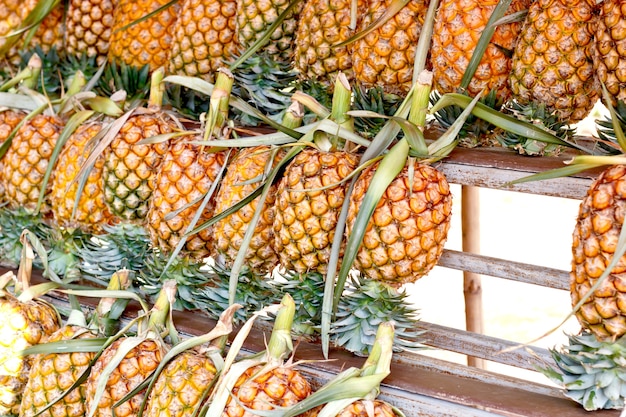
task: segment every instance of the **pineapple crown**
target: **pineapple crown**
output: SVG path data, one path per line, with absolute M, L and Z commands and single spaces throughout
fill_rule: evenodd
M 540 103 L 532 102 L 526 105 L 522 105 L 516 101 L 512 101 L 505 106 L 504 110 L 515 116 L 519 120 L 525 121 L 541 128 L 553 134 L 557 137 L 565 141 L 570 141 L 575 133 L 575 128 L 571 128 L 566 122 L 560 120 L 555 111 L 548 109 L 544 103 Z M 562 152 L 564 147 L 560 145 L 543 142 L 525 137 L 526 136 L 504 131 L 496 134 L 496 138 L 502 146 L 514 149 L 523 155 L 544 155 L 555 156 Z
M 374 345 L 378 327 L 385 322 L 391 322 L 395 324 L 394 349 L 398 351 L 415 351 L 424 348 L 420 345 L 421 335 L 425 332 L 416 330 L 418 320 L 417 311 L 407 299 L 408 295 L 403 291 L 399 291 L 378 281 L 364 279 L 360 275 L 351 279 L 339 302 L 336 318 L 331 330 L 335 344 L 359 355 L 368 355 Z
M 538 369 L 546 376 L 565 390 L 565 395 L 579 403 L 588 411 L 603 409 L 624 409 L 624 398 L 626 394 L 626 340 L 620 339 L 615 342 L 601 342 L 592 334 L 585 329 L 578 335 L 568 335 L 568 345 L 559 350 L 551 349 L 550 352 L 558 368 L 550 366 Z

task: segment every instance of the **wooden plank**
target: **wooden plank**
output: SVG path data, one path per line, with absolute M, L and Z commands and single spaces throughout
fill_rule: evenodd
M 535 371 L 537 366 L 543 366 L 547 363 L 554 364 L 552 359 L 547 349 L 533 346 L 527 348 L 521 348 L 507 352 L 503 350 L 518 347 L 519 343 L 507 340 L 448 327 L 426 322 L 419 322 L 417 328 L 425 331 L 423 344 L 429 346 L 476 357 L 524 369 Z
M 569 272 L 557 269 L 538 266 L 531 264 L 517 262 L 491 257 L 452 250 L 444 250 L 443 254 L 439 261 L 438 266 L 465 271 L 471 271 L 478 274 L 487 275 L 500 278 L 558 289 L 569 291 Z

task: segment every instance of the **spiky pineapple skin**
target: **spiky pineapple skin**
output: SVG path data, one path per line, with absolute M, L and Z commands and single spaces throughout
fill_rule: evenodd
M 310 384 L 302 375 L 291 367 L 283 366 L 276 367 L 255 377 L 255 374 L 261 370 L 263 366 L 255 366 L 250 368 L 239 377 L 232 391 L 233 395 L 246 407 L 253 410 L 272 410 L 275 406 L 284 407 L 292 406 L 308 397 L 312 391 Z M 256 417 L 253 413 L 247 411 L 236 401 L 231 396 L 221 417 Z M 311 416 L 312 412 L 301 414 L 302 417 Z
M 216 214 L 220 213 L 243 199 L 259 186 L 260 182 L 245 183 L 258 178 L 268 171 L 268 166 L 278 161 L 277 157 L 273 156 L 273 150 L 265 145 L 241 150 L 230 163 L 224 176 L 217 197 L 215 209 Z M 273 248 L 273 238 L 274 205 L 276 194 L 276 185 L 272 185 L 262 208 L 262 213 L 257 224 L 251 241 L 245 257 L 247 265 L 254 271 L 260 274 L 265 274 L 271 271 L 278 263 L 278 257 Z M 258 205 L 258 197 L 237 211 L 214 224 L 213 231 L 215 242 L 215 255 L 228 267 L 232 266 L 240 248 L 246 231 Z
M 148 230 L 153 244 L 165 253 L 169 253 L 174 250 L 185 234 L 202 202 L 204 197 L 214 185 L 225 161 L 225 152 L 212 152 L 203 146 L 193 144 L 184 140 L 180 140 L 171 146 L 165 155 L 164 160 L 156 179 L 156 186 L 150 201 L 147 217 Z M 205 229 L 187 238 L 182 252 L 190 255 L 195 259 L 201 259 L 209 255 L 212 250 L 213 238 L 209 228 Z M 204 208 L 202 213 L 195 225 L 199 226 L 208 220 L 213 216 L 216 197 L 216 191 Z
M 87 401 L 86 406 L 88 414 L 94 412 L 93 417 L 113 417 L 113 405 L 120 400 L 148 377 L 158 366 L 163 356 L 162 347 L 155 340 L 147 339 L 128 352 L 110 376 L 107 381 L 103 396 L 97 404 L 93 400 L 104 369 L 114 356 L 125 339 L 117 340 L 103 352 L 94 365 L 87 381 Z M 141 392 L 119 406 L 115 408 L 115 415 L 119 417 L 128 417 L 137 415 L 145 394 Z
M 281 13 L 289 6 L 290 2 L 286 0 L 237 0 L 237 11 L 238 42 L 242 47 L 247 48 L 263 36 L 265 31 L 276 21 Z M 285 18 L 272 34 L 268 43 L 263 46 L 263 50 L 269 55 L 286 62 L 290 61 L 293 55 L 293 48 L 298 20 L 299 11 L 303 8 L 300 2 Z
M 601 2 L 595 41 L 595 45 L 593 57 L 593 64 L 599 80 L 605 85 L 611 97 L 616 101 L 622 101 L 626 100 L 626 36 L 624 32 L 626 29 L 626 2 L 618 0 L 609 0 Z
M 349 39 L 355 31 L 350 28 L 350 16 L 351 2 L 346 0 L 335 1 L 325 0 L 307 0 L 300 15 L 296 35 L 294 57 L 294 67 L 299 71 L 302 78 L 317 80 L 326 84 L 332 83 L 338 71 L 344 72 L 349 80 L 354 78 L 351 55 L 346 46 L 336 48 L 332 46 Z M 365 0 L 357 0 L 357 10 L 362 10 L 366 5 Z
M 174 27 L 173 36 L 173 41 L 169 57 L 168 71 L 172 74 L 176 74 L 200 77 L 210 82 L 214 81 L 216 72 L 220 67 L 225 66 L 224 61 L 232 58 L 238 54 L 237 39 L 237 0 L 185 0 L 182 4 L 179 19 Z
M 79 0 L 70 0 L 67 5 L 66 26 L 64 41 L 65 50 L 67 54 L 72 55 L 79 56 L 84 54 L 90 57 L 96 57 L 96 61 L 98 65 L 103 64 L 106 59 L 108 53 L 114 17 L 114 10 L 117 0 L 91 0 L 87 1 Z
M 41 185 L 57 140 L 64 126 L 63 120 L 57 116 L 51 116 L 40 114 L 34 117 L 20 127 L 13 139 L 10 147 L 3 158 L 3 171 L 2 175 L 4 182 L 6 196 L 9 202 L 9 206 L 13 208 L 23 207 L 30 211 L 34 211 L 40 196 Z M 45 213 L 50 210 L 44 195 L 44 202 L 40 212 Z M 49 184 L 44 192 L 49 193 L 50 189 Z
M 394 287 L 398 287 L 405 283 L 413 282 L 427 274 L 435 265 L 440 258 L 450 225 L 452 206 L 452 195 L 447 181 L 443 174 L 429 165 L 415 164 L 413 178 L 409 178 L 409 169 L 406 165 L 387 188 L 368 223 L 363 239 L 355 260 L 355 266 L 368 278 L 384 282 Z M 347 220 L 346 236 L 350 236 L 360 207 L 369 186 L 377 165 L 373 165 L 360 176 L 356 183 L 351 197 Z
M 485 28 L 490 17 L 498 2 L 493 0 L 445 0 L 439 7 L 435 20 L 431 54 L 435 88 L 441 93 L 456 92 L 481 35 Z M 508 83 L 508 75 L 511 69 L 511 60 L 505 51 L 514 49 L 521 30 L 521 23 L 516 22 L 498 26 L 467 89 L 470 96 L 475 96 L 485 89 L 485 93 L 496 89 L 499 100 L 504 101 L 511 95 Z M 527 9 L 530 0 L 514 0 L 509 7 L 507 14 Z
M 573 123 L 581 120 L 588 115 L 596 101 L 601 90 L 594 71 L 592 54 L 594 33 L 596 29 L 596 2 L 592 0 L 540 0 L 531 4 L 512 58 L 512 67 L 509 81 L 513 97 L 523 105 L 533 101 L 546 104 L 546 106 L 556 112 L 560 119 Z
M 17 110 L 7 110 L 0 113 L 0 144 L 6 140 L 14 129 L 23 119 L 27 113 Z M 4 166 L 3 157 L 0 161 L 0 199 L 4 201 L 6 199 L 5 194 L 5 187 L 3 178 Z
M 172 132 L 177 128 L 176 124 L 165 114 L 158 112 L 147 112 L 131 116 L 122 127 L 105 152 L 105 162 L 103 170 L 103 178 L 105 201 L 110 211 L 119 218 L 128 221 L 142 221 L 147 215 L 150 198 L 154 190 L 157 173 L 169 146 L 168 141 L 154 144 L 138 144 L 142 139 Z
M 278 186 L 273 225 L 274 233 L 274 248 L 280 259 L 281 266 L 302 273 L 310 271 L 326 273 L 337 222 L 345 197 L 346 179 L 358 165 L 358 155 L 345 152 L 325 152 L 314 149 L 304 149 L 289 163 Z
M 20 410 L 20 417 L 32 417 L 39 413 L 51 402 L 59 397 L 73 385 L 88 367 L 95 354 L 91 352 L 74 352 L 72 353 L 59 353 L 39 354 L 34 359 L 22 399 Z M 85 415 L 86 385 L 83 383 L 71 391 L 51 408 L 38 415 L 44 417 L 73 417 Z M 92 338 L 96 337 L 95 333 L 81 326 L 71 325 L 65 325 L 51 335 L 45 342 L 52 342 Z
M 154 70 L 167 64 L 169 50 L 173 40 L 173 31 L 179 9 L 178 3 L 166 8 L 148 19 L 131 25 L 130 24 L 137 21 L 166 4 L 166 0 L 120 0 L 116 5 L 114 11 L 114 18 L 109 46 L 108 61 L 118 61 L 138 67 L 149 65 L 150 69 Z
M 626 165 L 616 165 L 608 168 L 593 182 L 581 204 L 575 228 L 573 233 L 572 252 L 572 268 L 570 276 L 570 286 L 572 305 L 576 305 L 597 281 L 612 259 L 624 221 L 624 208 L 626 204 Z M 614 341 L 626 333 L 626 280 L 623 276 L 626 269 L 626 257 L 622 257 L 611 273 L 586 301 L 576 313 L 577 318 L 583 327 L 592 332 L 600 341 Z
M 0 333 L 2 337 L 0 341 L 0 415 L 18 415 L 23 392 L 28 380 L 32 362 L 32 357 L 25 357 L 20 353 L 23 349 L 43 342 L 60 327 L 58 315 L 52 306 L 37 300 L 22 303 L 12 296 L 5 296 L 0 302 Z
M 349 46 L 356 80 L 366 87 L 381 86 L 386 93 L 406 95 L 412 84 L 415 51 L 428 6 L 428 0 L 412 0 L 395 15 L 380 27 Z M 392 1 L 388 0 L 369 0 L 367 10 L 356 32 L 363 30 L 369 26 L 385 12 Z
M 146 407 L 147 415 L 154 417 L 191 417 L 194 411 L 201 405 L 207 391 L 216 377 L 217 371 L 213 363 L 207 356 L 195 351 L 184 351 L 171 361 L 160 374 L 149 397 Z
M 100 233 L 104 225 L 113 223 L 115 218 L 106 205 L 104 199 L 104 191 L 102 183 L 102 174 L 104 163 L 104 156 L 100 155 L 95 162 L 83 187 L 76 209 L 75 216 L 73 213 L 80 180 L 78 176 L 88 155 L 88 146 L 90 142 L 102 129 L 102 122 L 94 122 L 81 125 L 70 137 L 60 153 L 51 181 L 50 204 L 55 221 L 61 226 L 73 228 L 78 227 L 87 232 Z

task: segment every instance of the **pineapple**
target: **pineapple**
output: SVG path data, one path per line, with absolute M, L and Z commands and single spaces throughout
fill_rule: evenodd
M 544 103 L 549 110 L 556 112 L 558 119 L 567 123 L 574 123 L 581 120 L 587 116 L 596 102 L 600 88 L 593 66 L 593 41 L 596 28 L 596 2 L 592 0 L 538 0 L 530 5 L 513 57 L 509 80 L 513 97 L 521 104 L 532 102 Z
M 65 10 L 64 5 L 61 1 L 55 6 L 53 1 L 25 0 L 27 1 L 7 0 L 0 4 L 0 52 L 11 65 L 16 66 L 20 64 L 20 51 L 39 46 L 45 53 L 54 49 L 62 51 L 64 31 L 64 16 Z M 39 23 L 35 16 L 45 16 Z M 24 45 L 24 37 L 31 39 L 28 43 Z M 24 29 L 28 29 L 25 33 L 17 32 Z M 31 25 L 34 32 L 31 37 Z M 15 36 L 8 36 L 15 33 Z
M 441 94 L 457 91 L 481 35 L 492 13 L 498 4 L 498 0 L 443 0 L 440 4 L 436 15 L 432 42 L 431 55 L 434 77 L 434 87 Z M 467 88 L 468 95 L 475 96 L 483 90 L 496 90 L 499 102 L 505 102 L 510 96 L 508 81 L 511 64 L 510 52 L 515 48 L 521 28 L 521 22 L 515 22 L 498 26 L 482 58 L 474 75 Z M 507 10 L 508 14 L 527 9 L 530 0 L 513 0 Z
M 234 312 L 242 306 L 235 304 L 222 313 L 216 326 L 209 333 L 184 341 L 186 349 L 172 357 L 175 351 L 171 351 L 163 361 L 166 365 L 162 366 L 155 378 L 146 405 L 146 411 L 150 417 L 193 417 L 206 402 L 223 364 L 222 352 L 232 329 Z
M 303 79 L 313 79 L 329 85 L 340 71 L 345 73 L 349 80 L 354 76 L 352 65 L 352 59 L 347 46 L 333 47 L 339 43 L 345 41 L 353 35 L 359 22 L 360 11 L 366 8 L 366 0 L 357 0 L 354 5 L 349 1 L 307 0 L 300 15 L 296 34 L 294 56 L 294 65 Z M 351 13 L 357 13 L 357 18 L 355 22 L 351 22 Z
M 9 137 L 12 132 L 23 119 L 26 115 L 24 111 L 10 109 L 6 109 L 0 112 L 0 143 L 3 143 Z M 4 164 L 2 159 L 0 159 L 0 195 L 3 201 L 6 195 L 3 178 Z
M 273 330 L 264 355 L 256 358 L 244 358 L 240 364 L 234 365 L 223 373 L 215 388 L 213 399 L 206 414 L 227 417 L 253 417 L 257 415 L 252 410 L 272 410 L 276 407 L 290 407 L 302 401 L 312 393 L 311 384 L 294 367 L 291 361 L 285 363 L 285 358 L 293 349 L 290 331 L 293 321 L 295 310 L 295 303 L 289 295 L 285 295 L 282 300 L 274 324 Z M 317 415 L 311 412 L 305 412 L 297 415 L 304 417 Z
M 167 64 L 169 51 L 172 46 L 174 27 L 179 9 L 178 3 L 173 4 L 144 20 L 147 15 L 167 4 L 168 0 L 119 0 L 114 9 L 114 17 L 109 44 L 108 61 L 118 61 L 132 66 L 141 67 L 148 64 L 150 69 L 154 70 Z
M 412 0 L 397 13 L 380 27 L 349 46 L 352 57 L 355 79 L 367 88 L 379 86 L 387 93 L 406 95 L 412 85 L 415 51 L 428 6 L 428 0 Z M 365 29 L 378 19 L 387 9 L 392 2 L 389 0 L 369 0 L 367 10 L 360 23 L 357 32 Z
M 55 221 L 60 226 L 68 228 L 78 227 L 88 233 L 101 233 L 103 226 L 114 222 L 114 217 L 104 202 L 104 190 L 101 182 L 104 158 L 100 155 L 89 172 L 80 196 L 78 196 L 79 174 L 85 161 L 90 141 L 102 130 L 104 121 L 92 120 L 79 126 L 70 137 L 60 153 L 51 181 L 50 204 Z M 79 199 L 76 205 L 77 196 Z
M 38 114 L 23 124 L 13 138 L 10 146 L 3 158 L 3 168 L 2 175 L 7 199 L 11 208 L 23 207 L 32 212 L 36 210 L 41 191 L 42 183 L 57 140 L 66 123 L 60 116 L 53 114 Z M 47 199 L 50 192 L 49 183 L 44 192 L 44 203 L 41 208 L 41 213 L 48 213 L 50 209 Z
M 246 263 L 254 273 L 263 275 L 273 270 L 278 265 L 278 256 L 273 247 L 273 238 L 274 204 L 276 197 L 276 185 L 273 185 L 262 207 L 257 207 L 258 197 L 235 212 L 215 223 L 212 231 L 214 239 L 214 255 L 227 267 L 231 267 L 241 246 L 244 235 L 254 214 L 257 209 L 262 210 L 262 214 L 255 227 L 253 236 L 245 256 Z M 255 147 L 242 149 L 230 162 L 216 198 L 215 213 L 220 213 L 243 199 L 257 188 L 261 182 L 261 177 L 268 173 L 272 166 L 280 160 L 282 152 L 263 145 Z
M 110 211 L 124 221 L 142 222 L 147 217 L 149 200 L 155 188 L 155 183 L 158 170 L 169 147 L 169 141 L 163 141 L 152 144 L 138 144 L 141 140 L 163 134 L 168 134 L 180 129 L 179 124 L 172 116 L 162 111 L 161 107 L 162 99 L 162 89 L 161 80 L 163 75 L 163 71 L 155 71 L 152 76 L 149 106 L 144 108 L 135 109 L 122 126 L 104 152 L 103 180 L 105 201 Z
M 202 78 L 209 82 L 213 82 L 218 68 L 225 66 L 224 61 L 232 58 L 238 54 L 237 37 L 237 0 L 185 0 L 181 5 L 181 9 L 178 20 L 173 29 L 173 39 L 169 58 L 168 73 L 192 76 Z
M 181 252 L 198 260 L 208 256 L 212 248 L 213 239 L 209 227 L 189 237 L 184 236 L 203 201 L 203 197 L 210 191 L 221 172 L 225 159 L 225 153 L 213 150 L 208 147 L 192 144 L 189 140 L 179 139 L 166 152 L 162 165 L 156 177 L 155 189 L 150 200 L 147 215 L 147 226 L 153 245 L 166 254 L 175 250 L 182 238 L 186 240 Z M 195 224 L 200 225 L 212 217 L 215 200 L 214 193 L 203 208 L 202 214 Z
M 96 0 L 92 1 L 74 0 L 69 0 L 67 7 L 66 21 L 65 19 L 66 28 L 64 40 L 65 51 L 68 55 L 78 56 L 85 55 L 89 57 L 96 57 L 97 66 L 103 64 L 106 60 L 109 48 L 109 43 L 111 36 L 114 17 L 114 9 L 118 0 Z
M 171 304 L 175 296 L 176 286 L 173 281 L 166 281 L 149 315 L 141 318 L 138 327 L 138 334 L 133 337 L 121 337 L 105 348 L 94 364 L 86 383 L 86 406 L 87 414 L 91 417 L 110 417 L 114 415 L 122 417 L 135 416 L 139 411 L 145 396 L 144 391 L 138 393 L 115 408 L 113 406 L 145 380 L 156 370 L 168 347 L 161 338 L 170 309 Z M 98 388 L 101 381 L 104 386 L 103 392 L 99 396 Z
M 346 151 L 349 144 L 343 143 L 337 138 L 329 138 L 325 135 L 318 135 L 315 142 L 324 148 L 306 148 L 299 152 L 286 167 L 283 176 L 278 185 L 273 226 L 274 232 L 274 248 L 280 259 L 281 267 L 301 273 L 312 271 L 326 274 L 336 227 L 345 197 L 348 177 L 353 174 L 358 164 L 359 156 L 355 153 Z M 351 91 L 346 77 L 341 73 L 336 80 L 331 118 L 344 127 L 353 130 L 353 120 L 345 114 L 350 105 Z
M 571 283 L 572 304 L 576 305 L 587 293 L 604 271 L 615 251 L 619 235 L 623 225 L 622 206 L 626 198 L 626 191 L 622 187 L 626 178 L 626 165 L 614 165 L 604 170 L 591 186 L 581 204 L 575 228 L 573 233 Z M 623 285 L 621 277 L 624 269 L 624 258 L 622 258 L 616 267 L 600 286 L 586 301 L 580 309 L 576 311 L 576 316 L 583 327 L 590 330 L 600 341 L 615 341 L 626 333 L 626 310 L 622 302 Z
M 626 75 L 623 68 L 626 63 L 626 41 L 620 33 L 626 24 L 626 16 L 623 9 L 623 2 L 618 0 L 612 0 L 608 1 L 603 1 L 600 5 L 600 15 L 597 22 L 597 29 L 595 33 L 595 47 L 593 51 L 593 62 L 596 73 L 599 79 L 606 87 L 614 101 L 622 101 L 626 100 Z
M 76 381 L 77 377 L 87 370 L 90 362 L 94 356 L 94 352 L 74 352 L 58 354 L 53 353 L 47 354 L 40 354 L 33 359 L 33 363 L 21 402 L 19 417 L 32 417 L 71 387 Z M 38 415 L 46 417 L 72 416 L 84 412 L 85 388 L 81 385 L 71 391 L 61 400 L 50 408 Z M 80 324 L 72 324 L 69 320 L 68 323 L 52 334 L 46 341 L 48 343 L 62 341 L 95 338 L 96 334 L 90 331 Z M 66 410 L 73 410 L 74 415 Z
M 393 353 L 394 327 L 393 322 L 381 322 L 375 333 L 375 344 L 361 368 L 349 367 L 332 379 L 310 396 L 297 405 L 296 412 L 291 408 L 288 415 L 295 415 L 298 411 L 312 413 L 316 415 L 343 417 L 405 417 L 405 414 L 395 407 L 377 398 L 381 383 L 390 373 L 390 367 Z M 348 386 L 351 390 L 345 390 Z
M 443 174 L 431 166 L 417 162 L 411 167 L 409 161 L 387 188 L 379 202 L 368 224 L 355 261 L 355 267 L 370 279 L 378 280 L 394 287 L 398 287 L 406 283 L 413 282 L 425 275 L 434 267 L 442 253 L 450 225 L 452 206 L 452 196 L 448 183 Z M 346 228 L 346 236 L 350 235 L 360 207 L 377 167 L 378 163 L 363 172 L 357 181 L 351 196 Z
M 72 417 L 85 414 L 86 386 L 84 382 L 70 390 L 90 368 L 90 364 L 96 352 L 73 351 L 75 352 L 58 352 L 40 353 L 33 358 L 33 363 L 23 395 L 20 410 L 20 417 L 32 417 L 39 415 L 46 417 Z M 128 300 L 121 300 L 117 301 L 111 298 L 104 298 L 100 300 L 96 312 L 88 324 L 80 305 L 73 295 L 69 295 L 72 309 L 65 325 L 55 332 L 47 339 L 45 343 L 85 339 L 93 339 L 99 336 L 110 336 L 117 326 L 110 326 L 111 322 L 116 322 L 123 309 L 117 309 L 114 313 L 112 307 L 116 301 L 124 306 Z M 130 283 L 129 278 L 129 270 L 116 272 L 111 278 L 107 290 L 118 290 L 127 288 Z M 51 402 L 58 400 L 50 409 L 44 410 Z
M 0 340 L 0 416 L 18 415 L 23 392 L 27 382 L 33 358 L 23 356 L 21 351 L 26 348 L 43 342 L 51 335 L 60 328 L 60 316 L 53 306 L 37 297 L 39 292 L 36 287 L 30 287 L 30 282 L 34 253 L 27 239 L 23 239 L 22 258 L 18 272 L 19 282 L 15 282 L 18 294 L 12 294 L 6 291 L 7 277 L 11 278 L 12 273 L 3 277 L 3 291 L 0 301 L 0 332 L 2 336 Z
M 238 43 L 244 48 L 248 48 L 263 36 L 267 30 L 290 5 L 289 0 L 237 0 L 237 31 Z M 269 42 L 261 48 L 270 56 L 281 61 L 290 62 L 292 58 L 295 34 L 298 22 L 298 14 L 303 4 L 299 2 L 289 13 L 282 22 L 271 35 Z

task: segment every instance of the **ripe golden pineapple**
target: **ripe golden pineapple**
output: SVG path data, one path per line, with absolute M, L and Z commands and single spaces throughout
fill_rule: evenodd
M 544 103 L 549 110 L 555 111 L 560 120 L 572 123 L 579 121 L 588 115 L 597 99 L 600 88 L 592 63 L 593 41 L 596 25 L 596 2 L 592 0 L 538 0 L 531 4 L 513 55 L 510 81 L 513 97 L 522 104 L 533 102 Z
M 157 341 L 150 339 L 145 340 L 135 347 L 125 356 L 117 367 L 108 378 L 104 394 L 98 403 L 93 402 L 99 380 L 102 378 L 102 371 L 112 359 L 125 339 L 119 339 L 108 347 L 95 363 L 88 378 L 86 394 L 87 402 L 86 407 L 88 413 L 94 413 L 93 417 L 112 417 L 113 405 L 121 399 L 150 375 L 158 366 L 164 354 L 163 347 Z M 115 415 L 121 417 L 134 416 L 138 411 L 144 396 L 142 392 L 121 405 L 115 408 Z
M 172 45 L 173 37 L 173 31 L 179 8 L 178 2 L 172 5 L 145 20 L 138 21 L 168 3 L 168 0 L 119 0 L 114 9 L 114 18 L 109 47 L 108 57 L 109 61 L 119 61 L 133 66 L 142 67 L 149 64 L 151 71 L 167 64 L 168 53 Z
M 289 366 L 279 366 L 262 372 L 263 364 L 247 369 L 236 382 L 231 393 L 239 400 L 235 402 L 231 396 L 221 417 L 255 417 L 253 413 L 244 410 L 243 406 L 253 410 L 272 410 L 274 406 L 287 407 L 292 406 L 308 397 L 312 391 L 310 384 L 298 371 Z M 301 415 L 302 417 L 315 415 L 310 412 Z
M 0 415 L 18 414 L 22 393 L 28 380 L 32 359 L 28 357 L 22 357 L 19 351 L 42 342 L 60 327 L 58 314 L 49 304 L 36 300 L 22 301 L 6 293 L 0 301 L 0 315 L 3 319 L 0 324 L 0 364 Z
M 107 207 L 104 200 L 104 190 L 102 184 L 102 174 L 104 163 L 104 156 L 99 156 L 92 168 L 82 190 L 74 217 L 73 214 L 80 180 L 77 177 L 88 155 L 88 143 L 102 130 L 102 121 L 93 121 L 80 125 L 65 144 L 60 154 L 51 178 L 50 204 L 55 221 L 62 227 L 78 227 L 87 232 L 96 233 L 101 232 L 103 226 L 114 222 L 114 217 Z
M 358 155 L 341 151 L 327 152 L 314 149 L 304 149 L 287 166 L 284 174 L 278 186 L 273 226 L 275 235 L 274 248 L 280 259 L 281 265 L 289 270 L 294 270 L 300 273 L 316 271 L 325 275 L 336 225 L 345 197 L 346 179 L 358 165 Z
M 115 404 L 148 378 L 157 368 L 168 347 L 163 341 L 161 337 L 164 333 L 165 323 L 170 311 L 170 306 L 174 301 L 176 290 L 176 285 L 174 281 L 165 281 L 154 305 L 147 317 L 140 318 L 137 335 L 131 338 L 124 336 L 120 337 L 104 350 L 94 364 L 86 383 L 86 406 L 87 414 L 94 417 L 112 417 Z M 115 415 L 119 417 L 126 417 L 135 416 L 139 411 L 145 396 L 145 390 L 138 393 L 115 408 Z M 98 385 L 106 380 L 102 395 L 98 398 Z M 106 369 L 111 369 L 110 374 L 104 373 Z
M 33 359 L 33 363 L 23 395 L 20 410 L 20 417 L 32 417 L 37 414 L 43 417 L 71 417 L 85 414 L 86 387 L 83 383 L 71 391 L 49 409 L 39 414 L 51 401 L 59 397 L 73 385 L 81 374 L 88 369 L 89 365 L 95 354 L 91 352 L 74 352 L 70 353 L 59 353 L 39 354 Z M 96 334 L 84 326 L 67 324 L 52 334 L 45 342 L 94 338 Z
M 4 143 L 16 126 L 22 121 L 26 114 L 25 112 L 17 110 L 6 109 L 8 110 L 0 112 L 0 144 Z M 0 158 L 0 194 L 2 200 L 5 200 L 5 190 L 3 176 L 4 167 L 3 158 Z
M 220 213 L 243 199 L 257 188 L 261 183 L 261 177 L 269 172 L 270 167 L 279 161 L 281 152 L 276 152 L 268 146 L 260 146 L 242 149 L 230 162 L 216 198 L 215 214 Z M 271 189 L 262 208 L 262 214 L 257 224 L 245 258 L 245 264 L 251 268 L 255 273 L 264 274 L 270 272 L 278 263 L 278 257 L 273 248 L 273 238 L 274 204 L 276 196 L 276 184 Z M 242 240 L 257 207 L 257 198 L 232 214 L 214 224 L 212 230 L 215 241 L 215 254 L 228 268 L 232 265 L 242 244 Z
M 237 34 L 239 44 L 244 48 L 248 48 L 255 42 L 264 35 L 266 30 L 276 21 L 278 17 L 291 3 L 287 0 L 237 0 Z M 298 22 L 298 14 L 302 7 L 302 3 L 299 3 L 286 17 L 281 24 L 272 34 L 268 43 L 263 46 L 263 50 L 269 55 L 286 62 L 290 62 L 293 55 L 293 49 L 296 29 Z
M 0 398 L 0 415 L 18 415 L 23 392 L 27 382 L 32 362 L 32 357 L 23 355 L 22 351 L 29 347 L 43 342 L 60 327 L 60 318 L 58 313 L 52 305 L 38 298 L 42 291 L 30 286 L 32 264 L 34 255 L 28 239 L 24 239 L 20 267 L 18 271 L 19 279 L 15 284 L 16 290 L 15 294 L 9 293 L 6 288 L 9 280 L 16 277 L 10 272 L 0 277 L 2 284 L 0 288 L 0 333 Z
M 425 275 L 431 270 L 441 256 L 450 225 L 452 205 L 452 197 L 447 180 L 441 173 L 431 166 L 418 163 L 414 168 L 413 179 L 409 178 L 408 164 L 387 188 L 379 202 L 369 222 L 355 261 L 355 266 L 366 276 L 386 283 L 393 287 L 398 287 L 405 283 L 413 282 Z M 346 236 L 350 235 L 360 206 L 378 164 L 375 164 L 362 173 L 355 185 L 350 201 L 346 230 Z
M 64 121 L 56 115 L 38 114 L 22 125 L 14 137 L 10 147 L 3 158 L 3 170 L 2 174 L 7 199 L 11 208 L 23 207 L 30 211 L 35 211 L 40 194 L 43 179 L 47 169 L 49 161 L 60 133 L 64 127 Z M 45 199 L 40 212 L 45 213 L 49 211 L 49 207 Z M 50 191 L 49 183 L 45 193 Z
M 493 11 L 498 3 L 498 0 L 445 0 L 440 4 L 435 18 L 431 54 L 434 77 L 434 88 L 441 93 L 456 92 L 458 88 L 481 35 Z M 488 46 L 468 87 L 468 92 L 472 97 L 486 89 L 485 93 L 496 89 L 498 99 L 505 102 L 510 95 L 508 77 L 511 67 L 510 51 L 515 48 L 521 28 L 521 22 L 515 22 L 498 26 Z M 527 9 L 530 0 L 513 0 L 510 5 L 507 14 Z
M 329 85 L 334 80 L 338 72 L 344 72 L 349 79 L 353 79 L 352 59 L 347 46 L 336 48 L 332 46 L 344 41 L 355 33 L 356 26 L 350 28 L 351 18 L 351 1 L 307 0 L 300 15 L 296 35 L 294 57 L 294 66 L 299 71 L 302 78 L 317 80 Z M 358 0 L 356 4 L 356 12 L 363 10 L 366 6 L 365 0 Z
M 0 3 L 0 46 L 4 51 L 4 58 L 16 67 L 20 62 L 20 51 L 39 45 L 44 52 L 47 52 L 54 48 L 61 51 L 63 45 L 64 25 L 64 6 L 62 2 L 48 12 L 46 16 L 39 25 L 29 44 L 25 45 L 20 37 L 25 35 L 22 33 L 16 37 L 6 37 L 14 31 L 24 29 L 27 25 L 26 21 L 29 15 L 37 6 L 39 0 L 7 0 Z M 10 47 L 8 43 L 13 43 Z
M 182 4 L 178 20 L 174 26 L 172 46 L 169 55 L 168 73 L 200 77 L 210 82 L 214 82 L 216 70 L 223 66 L 223 62 L 232 58 L 238 53 L 237 45 L 236 26 L 237 0 L 185 0 Z
M 595 45 L 593 57 L 593 62 L 596 73 L 600 81 L 604 83 L 610 95 L 616 100 L 622 101 L 626 100 L 626 71 L 623 69 L 626 64 L 626 38 L 622 35 L 626 22 L 626 10 L 624 7 L 624 2 L 619 0 L 608 0 L 602 2 L 600 6 L 600 14 L 595 35 Z
M 621 208 L 626 197 L 626 165 L 616 165 L 608 168 L 598 177 L 588 190 L 587 195 L 581 203 L 577 221 L 573 235 L 572 251 L 573 255 L 571 278 L 571 288 L 572 304 L 575 306 L 602 274 L 614 254 L 624 219 Z M 622 274 L 626 269 L 626 258 L 623 257 L 608 277 L 575 314 L 583 327 L 587 328 L 601 341 L 614 341 L 626 333 L 626 307 L 623 300 L 626 287 Z
M 225 152 L 216 152 L 205 146 L 195 145 L 186 140 L 178 139 L 165 154 L 163 162 L 157 175 L 155 189 L 150 200 L 147 217 L 147 226 L 153 245 L 160 248 L 165 254 L 174 250 L 187 230 L 201 204 L 204 197 L 209 191 L 216 180 L 225 161 Z M 213 238 L 209 227 L 192 236 L 188 237 L 182 251 L 196 259 L 201 259 L 209 255 L 212 247 Z M 196 224 L 197 227 L 213 216 L 216 192 L 205 207 Z
M 389 93 L 406 95 L 412 84 L 413 70 L 415 51 L 428 6 L 428 0 L 412 0 L 382 26 L 349 46 L 356 80 L 366 87 L 381 86 L 384 91 Z M 391 0 L 369 0 L 368 8 L 361 21 L 357 31 L 363 30 L 369 26 L 385 12 L 391 3 Z
M 114 10 L 117 0 L 95 0 L 91 1 L 75 0 L 70 0 L 67 5 L 66 26 L 64 45 L 66 54 L 76 56 L 85 55 L 91 57 L 96 57 L 97 64 L 100 65 L 105 61 L 108 53 L 114 17 Z

